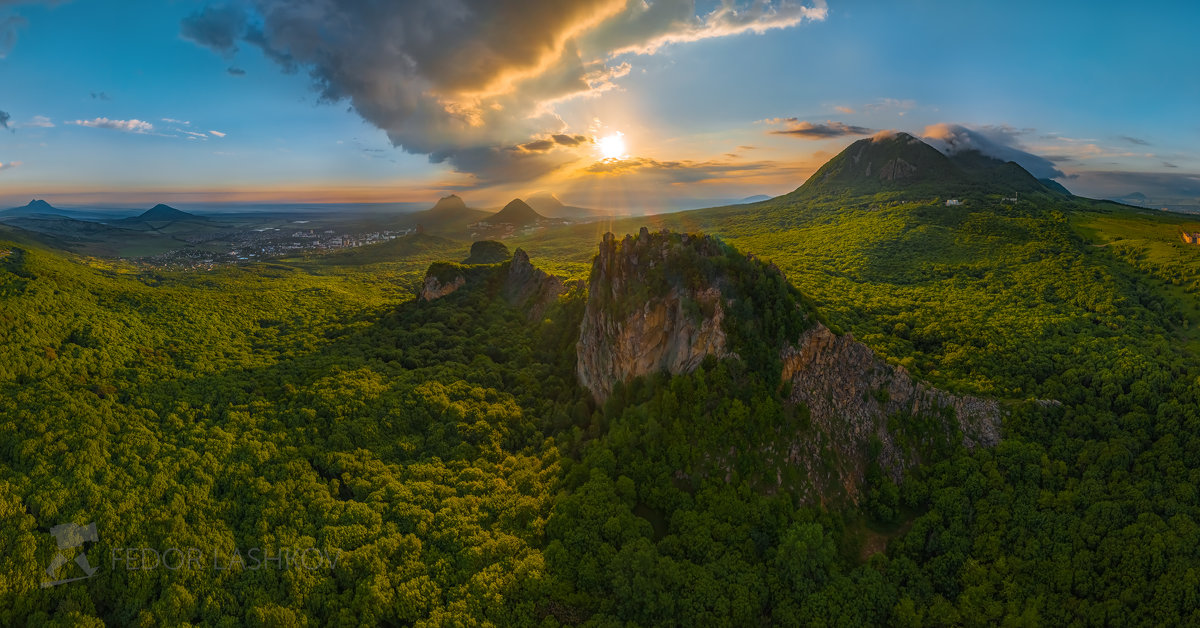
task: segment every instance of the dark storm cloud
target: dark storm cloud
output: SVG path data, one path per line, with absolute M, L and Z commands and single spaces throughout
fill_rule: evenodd
M 926 141 L 943 152 L 950 154 L 968 150 L 976 150 L 985 155 L 1004 161 L 1014 161 L 1038 178 L 1059 178 L 1065 175 L 1051 160 L 1028 152 L 1019 148 L 1019 136 L 1025 132 L 1006 126 L 989 126 L 970 128 L 956 124 L 941 123 L 926 127 L 923 134 Z
M 556 134 L 551 137 L 558 144 L 565 146 L 576 146 L 592 141 L 587 136 L 581 135 L 574 135 Z
M 546 136 L 573 136 L 552 109 L 555 102 L 610 89 L 632 66 L 612 59 L 618 52 L 649 53 L 664 45 L 742 32 L 758 32 L 824 17 L 823 3 L 810 8 L 785 0 L 730 0 L 699 17 L 693 0 L 630 1 L 626 0 L 414 0 L 406 2 L 372 2 L 365 0 L 243 0 L 237 4 L 212 5 L 186 18 L 182 25 L 182 36 L 226 56 L 235 53 L 240 41 L 256 46 L 286 71 L 306 71 L 324 102 L 346 101 L 363 119 L 387 132 L 392 144 L 484 179 L 492 173 L 532 176 L 560 167 L 569 154 L 553 151 L 510 150 L 512 146 L 549 141 L 566 148 L 573 145 Z M 489 163 L 490 159 L 515 161 L 510 166 Z
M 181 24 L 181 36 L 224 55 L 231 55 L 237 51 L 236 42 L 245 35 L 248 18 L 245 8 L 233 5 L 219 5 L 206 7 L 184 19 Z
M 784 128 L 769 131 L 771 134 L 784 135 L 817 140 L 848 136 L 873 135 L 877 130 L 859 126 L 850 125 L 840 122 L 829 121 L 814 124 L 807 121 L 800 121 L 796 118 L 789 118 L 777 119 L 779 118 L 766 121 L 772 124 L 783 124 Z
M 558 146 L 571 147 L 575 147 L 592 141 L 588 136 L 580 135 L 554 134 L 547 138 L 531 141 L 518 146 L 519 149 L 527 152 L 543 152 L 548 151 Z
M 0 128 L 12 131 L 8 123 L 11 118 L 10 114 L 4 111 L 0 111 Z
M 1143 139 L 1126 135 L 1122 135 L 1117 138 L 1128 143 L 1136 145 L 1144 146 L 1148 146 L 1149 142 Z
M 230 67 L 226 70 L 228 74 L 235 76 L 242 76 L 246 75 L 246 70 L 236 67 Z

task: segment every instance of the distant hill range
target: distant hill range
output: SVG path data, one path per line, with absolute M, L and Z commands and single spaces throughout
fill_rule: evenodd
M 584 220 L 609 216 L 610 213 L 602 210 L 566 205 L 551 192 L 538 192 L 525 198 L 526 204 L 539 214 L 546 217 L 574 220 Z
M 769 200 L 774 197 L 767 195 L 760 194 L 746 197 L 741 199 L 738 204 L 748 204 L 760 202 Z
M 112 216 L 102 212 L 82 210 L 61 210 L 42 200 L 35 199 L 25 206 L 0 211 L 0 219 L 7 227 L 5 236 L 27 242 L 35 242 L 50 248 L 92 255 L 116 257 L 124 250 L 133 249 L 154 253 L 174 245 L 158 233 L 164 223 L 136 222 L 139 217 L 101 221 L 96 219 Z M 190 225 L 207 224 L 202 218 L 192 216 L 199 222 L 185 223 Z
M 825 164 L 799 188 L 786 196 L 794 198 L 848 197 L 870 195 L 893 191 L 914 192 L 931 196 L 1023 195 L 1058 196 L 1070 194 L 1063 186 L 1051 180 L 1039 180 L 1018 164 L 999 160 L 974 150 L 945 154 L 914 136 L 901 132 L 893 135 L 863 139 L 855 142 Z

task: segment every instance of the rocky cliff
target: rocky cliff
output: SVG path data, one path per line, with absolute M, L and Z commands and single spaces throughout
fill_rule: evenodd
M 851 476 L 861 476 L 870 461 L 865 458 L 872 446 L 877 447 L 875 462 L 895 480 L 899 480 L 904 470 L 920 462 L 937 443 L 920 441 L 934 435 L 948 445 L 951 436 L 957 436 L 965 447 L 992 446 L 998 444 L 1001 407 L 997 401 L 970 396 L 954 395 L 913 379 L 904 368 L 887 364 L 849 334 L 838 336 L 818 322 L 793 344 L 786 345 L 781 352 L 783 381 L 790 384 L 789 401 L 806 406 L 816 432 L 831 436 L 826 446 L 836 452 L 839 460 L 850 461 Z M 788 457 L 795 462 L 818 453 L 812 442 L 792 441 Z M 920 435 L 911 427 L 922 423 Z
M 762 368 L 758 373 L 778 374 L 786 402 L 802 409 L 810 419 L 804 430 L 757 436 L 758 444 L 744 443 L 714 456 L 730 470 L 745 447 L 753 448 L 753 455 L 776 461 L 781 470 L 776 479 L 777 489 L 783 489 L 783 466 L 803 467 L 810 481 L 802 491 L 810 501 L 824 501 L 833 491 L 857 500 L 860 485 L 873 464 L 897 480 L 905 470 L 960 442 L 967 447 L 996 445 L 1002 409 L 997 401 L 948 393 L 913 379 L 903 368 L 887 364 L 850 335 L 838 335 L 819 322 L 774 266 L 758 262 L 706 236 L 651 234 L 644 228 L 639 235 L 618 240 L 607 234 L 594 261 L 577 350 L 577 377 L 599 402 L 608 399 L 616 383 L 663 371 L 677 375 L 695 370 L 708 357 L 744 359 L 767 352 L 774 369 Z M 767 329 L 767 319 L 787 329 Z
M 570 287 L 562 278 L 554 276 L 534 267 L 525 251 L 517 248 L 511 260 L 498 264 L 458 264 L 441 262 L 430 265 L 420 291 L 420 300 L 431 301 L 442 298 L 466 287 L 474 286 L 494 293 L 511 305 L 525 308 L 531 320 L 540 317 L 554 300 Z
M 718 286 L 706 286 L 698 289 L 651 280 L 649 276 L 663 272 L 675 250 L 670 239 L 658 234 L 653 238 L 644 226 L 638 238 L 628 236 L 618 241 L 610 232 L 604 236 L 589 279 L 588 298 L 577 347 L 577 372 L 580 382 L 599 401 L 604 401 L 610 394 L 615 383 L 662 371 L 678 374 L 693 371 L 707 355 L 728 356 L 723 325 L 725 305 Z M 712 243 L 696 236 L 681 236 L 676 243 L 703 249 Z M 697 311 L 712 313 L 707 316 L 696 316 Z
M 432 301 L 443 297 L 456 291 L 467 283 L 464 275 L 460 273 L 453 274 L 448 276 L 427 272 L 420 293 L 420 298 L 425 301 Z

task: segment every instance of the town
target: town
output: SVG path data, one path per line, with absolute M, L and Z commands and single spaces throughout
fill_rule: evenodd
M 150 269 L 212 269 L 221 265 L 248 263 L 293 256 L 316 254 L 388 241 L 412 233 L 415 229 L 384 230 L 359 233 L 327 229 L 299 229 L 264 228 L 191 237 L 188 245 L 151 256 L 131 257 L 125 260 L 140 267 Z

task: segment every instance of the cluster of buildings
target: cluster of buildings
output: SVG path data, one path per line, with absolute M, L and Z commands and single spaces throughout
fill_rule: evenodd
M 363 233 L 339 233 L 334 230 L 284 230 L 277 228 L 265 228 L 235 233 L 201 241 L 191 241 L 192 247 L 175 249 L 153 256 L 138 258 L 134 261 L 143 265 L 153 267 L 200 269 L 210 269 L 218 265 L 239 263 L 284 257 L 313 252 L 318 252 L 357 247 L 386 241 L 409 234 L 413 229 L 379 231 Z

